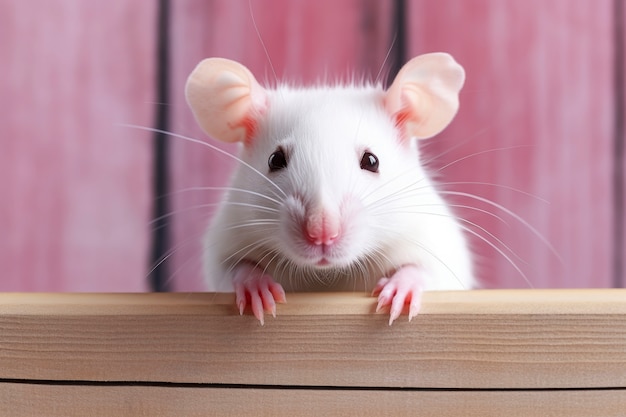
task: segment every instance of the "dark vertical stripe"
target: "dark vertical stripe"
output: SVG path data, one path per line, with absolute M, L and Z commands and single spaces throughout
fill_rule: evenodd
M 613 287 L 624 287 L 626 283 L 624 277 L 624 214 L 624 170 L 624 143 L 625 127 L 624 120 L 626 108 L 625 104 L 624 45 L 624 13 L 623 0 L 614 0 L 614 129 L 613 166 L 613 197 L 614 201 L 613 238 Z
M 387 86 L 391 85 L 395 77 L 407 59 L 406 19 L 406 0 L 394 0 L 393 18 L 392 27 L 392 35 L 395 39 L 394 45 L 389 58 L 389 72 L 387 80 Z
M 148 277 L 153 291 L 167 291 L 168 267 L 168 262 L 163 260 L 167 254 L 169 246 L 169 230 L 168 219 L 163 217 L 169 210 L 168 183 L 168 143 L 167 136 L 161 133 L 155 133 L 154 140 L 153 183 L 154 201 L 153 214 L 156 221 L 153 225 L 151 264 L 151 269 L 158 264 Z M 169 126 L 169 15 L 170 4 L 169 0 L 158 0 L 158 13 L 157 34 L 158 38 L 156 60 L 156 77 L 157 103 L 155 109 L 155 128 L 168 132 Z

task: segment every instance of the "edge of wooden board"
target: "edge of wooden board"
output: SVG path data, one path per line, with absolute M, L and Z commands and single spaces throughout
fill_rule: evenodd
M 234 301 L 234 295 L 230 293 L 0 293 L 0 315 L 12 314 L 36 315 L 45 313 L 62 315 L 83 314 L 121 315 L 134 314 L 159 315 L 203 313 L 209 315 L 227 315 L 238 314 Z M 469 314 L 475 315 L 486 314 L 511 315 L 538 314 L 626 314 L 626 289 L 523 289 L 513 290 L 433 291 L 424 293 L 420 315 Z M 287 303 L 277 305 L 278 315 L 300 316 L 305 315 L 352 315 L 375 314 L 375 299 L 368 294 L 360 292 L 343 292 L 323 293 L 287 293 Z
M 279 306 L 277 318 L 267 317 L 265 327 L 248 314 L 240 317 L 231 294 L 0 294 L 0 379 L 43 381 L 102 381 L 328 387 L 362 387 L 436 389 L 551 389 L 626 388 L 626 290 L 484 290 L 483 291 L 425 293 L 422 313 L 409 323 L 404 316 L 389 327 L 387 314 L 375 313 L 375 299 L 361 293 L 290 294 L 287 304 Z

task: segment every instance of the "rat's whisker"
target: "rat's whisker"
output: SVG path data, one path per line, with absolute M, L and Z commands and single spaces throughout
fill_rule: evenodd
M 252 24 L 265 55 L 273 75 L 275 84 L 278 84 L 279 81 L 274 67 L 267 48 L 264 42 L 257 24 L 253 11 L 252 4 L 251 0 L 249 0 L 248 3 L 249 8 L 249 12 L 252 22 Z M 282 94 L 281 97 L 282 99 Z
M 241 165 L 246 167 L 251 171 L 257 174 L 277 190 L 285 197 L 288 195 L 274 182 L 265 175 L 251 165 L 244 161 L 240 158 L 216 146 L 204 141 L 167 131 L 150 127 L 130 124 L 120 124 L 121 127 L 132 128 L 166 135 L 206 147 L 227 157 L 236 161 Z
M 458 185 L 479 185 L 505 189 L 511 191 L 533 198 L 541 202 L 546 204 L 550 204 L 550 202 L 538 196 L 519 189 L 517 188 L 501 184 L 485 182 L 467 181 L 455 181 L 453 182 L 446 182 L 438 183 L 439 186 Z
M 279 200 L 271 197 L 261 193 L 246 189 L 239 188 L 235 187 L 223 186 L 198 186 L 194 187 L 190 187 L 177 190 L 163 195 L 157 198 L 162 198 L 169 197 L 174 195 L 186 193 L 190 192 L 213 191 L 235 192 L 240 193 L 252 195 L 268 200 L 278 205 L 283 203 Z
M 232 201 L 227 200 L 223 202 L 224 207 L 225 206 L 246 207 L 254 209 L 255 211 L 269 213 L 277 213 L 280 211 L 275 208 L 257 204 Z
M 508 256 L 506 252 L 484 236 L 467 226 L 470 225 L 478 229 L 493 239 L 506 250 L 519 260 L 525 263 L 525 261 L 500 239 L 484 228 L 475 223 L 459 217 L 458 220 L 466 224 L 460 224 L 460 227 L 468 233 L 474 236 L 484 242 L 499 253 L 520 275 L 529 286 L 530 288 L 534 288 L 534 287 L 528 278 L 518 265 Z M 443 214 L 437 213 L 420 212 L 419 214 L 428 215 L 447 216 Z M 412 243 L 419 245 L 423 249 L 427 249 L 424 245 L 415 240 L 411 240 Z M 383 228 L 389 232 L 394 232 L 394 229 Z
M 201 259 L 197 257 L 190 257 L 182 263 L 174 272 L 168 274 L 167 280 L 165 282 L 166 287 L 175 280 L 175 279 L 184 269 L 188 268 L 191 262 L 194 262 L 199 271 L 201 268 Z
M 278 219 L 262 219 L 260 220 L 256 219 L 252 220 L 238 223 L 224 228 L 224 230 L 228 231 L 245 228 L 255 228 L 259 226 L 272 226 L 280 224 Z
M 266 240 L 262 239 L 254 242 L 254 243 L 245 253 L 241 254 L 237 260 L 231 263 L 231 264 L 227 270 L 226 276 L 231 275 L 235 267 L 242 263 L 247 261 L 248 256 L 253 252 L 257 250 L 261 249 L 263 254 L 271 250 L 264 247 L 263 246 Z M 243 252 L 241 250 L 237 252 Z
M 507 260 L 512 267 L 519 273 L 530 288 L 534 288 L 531 282 L 521 269 L 505 252 L 492 242 L 487 239 L 483 236 L 468 227 L 461 225 L 462 229 L 475 236 L 484 242 L 496 251 Z
M 520 216 L 511 210 L 493 201 L 483 197 L 469 193 L 452 191 L 441 191 L 440 194 L 449 195 L 470 198 L 482 202 L 498 209 L 510 216 L 516 220 L 531 231 L 535 236 L 539 238 L 542 242 L 563 265 L 563 260 L 551 243 L 534 227 Z
M 167 251 L 156 260 L 146 274 L 146 277 L 150 276 L 153 272 L 169 259 L 182 249 L 196 242 L 195 238 L 199 239 L 200 234 L 196 234 L 185 239 L 181 242 L 167 250 Z
M 464 289 L 468 289 L 461 278 L 447 265 L 447 263 L 421 242 L 410 238 L 394 229 L 383 226 L 378 226 L 379 229 L 384 230 L 390 233 L 398 235 L 399 238 L 418 247 L 444 267 Z
M 390 46 L 389 47 L 377 74 L 374 81 L 374 84 L 379 84 L 384 70 L 389 58 L 390 57 L 396 42 L 398 34 L 395 32 Z
M 487 126 L 464 138 L 464 139 L 456 141 L 454 145 L 447 147 L 444 151 L 437 154 L 429 158 L 424 160 L 423 163 L 425 166 L 429 166 L 434 161 L 440 159 L 444 156 L 464 146 L 485 133 L 492 128 L 491 126 Z M 423 141 L 424 147 L 427 148 L 430 143 L 426 141 Z
M 217 207 L 220 203 L 208 203 L 206 204 L 200 204 L 191 206 L 176 210 L 174 210 L 160 216 L 154 218 L 148 222 L 148 225 L 152 225 L 161 221 L 180 214 L 187 213 L 192 211 L 204 209 L 209 208 L 213 208 Z M 160 228 L 165 227 L 165 225 L 161 225 L 152 229 L 157 230 Z
M 532 147 L 532 145 L 517 145 L 515 146 L 506 147 L 498 148 L 494 148 L 476 152 L 462 157 L 455 160 L 443 166 L 438 168 L 437 171 L 440 172 L 458 163 L 471 158 L 485 154 L 493 152 L 503 151 L 516 149 L 521 148 L 525 148 Z
M 420 191 L 426 191 L 425 195 L 431 195 L 431 190 L 429 183 L 425 181 L 425 177 L 410 183 L 399 189 L 394 189 L 394 187 L 389 186 L 394 180 L 400 177 L 399 175 L 383 184 L 379 189 L 381 188 L 385 189 L 385 193 L 378 192 L 377 198 L 373 199 L 372 201 L 366 202 L 366 198 L 363 198 L 364 204 L 370 209 L 375 209 L 381 206 L 385 206 L 398 200 L 402 201 L 406 200 L 406 197 L 413 197 L 413 193 Z M 373 192 L 366 196 L 368 197 L 373 193 Z
M 383 183 L 371 189 L 361 197 L 365 204 L 369 206 L 369 203 L 365 203 L 370 196 L 380 194 L 380 190 L 383 189 L 387 191 L 389 188 L 394 189 L 388 185 L 392 184 L 400 178 L 409 175 L 413 174 L 413 170 L 409 169 L 405 171 L 400 173 L 389 179 Z M 427 189 L 428 183 L 424 181 L 426 180 L 426 177 L 423 177 L 409 184 L 399 190 L 395 190 L 390 195 L 403 192 L 418 184 L 423 183 L 422 185 Z M 377 197 L 376 201 L 380 201 L 382 199 Z
M 475 228 L 479 230 L 488 236 L 505 249 L 512 255 L 516 257 L 520 261 L 526 264 L 528 263 L 521 258 L 521 257 L 499 238 L 485 228 L 472 221 L 459 217 L 449 216 L 439 213 L 435 213 L 421 212 L 420 214 L 431 216 L 441 216 L 446 217 L 455 218 L 459 221 L 467 225 L 470 225 Z M 468 227 L 461 225 L 466 231 Z

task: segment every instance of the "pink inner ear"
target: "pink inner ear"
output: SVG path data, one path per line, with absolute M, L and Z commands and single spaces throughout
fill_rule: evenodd
M 415 125 L 419 123 L 422 118 L 417 114 L 416 110 L 412 105 L 406 91 L 404 89 L 400 94 L 400 106 L 391 116 L 398 131 L 400 140 L 403 143 L 408 143 L 412 138 L 408 124 L 411 123 Z
M 411 120 L 416 120 L 415 116 L 409 107 L 405 107 L 397 112 L 393 115 L 395 125 L 400 133 L 400 138 L 402 142 L 406 142 L 411 139 L 411 138 L 407 131 L 406 127 L 407 123 Z
M 231 129 L 235 129 L 242 128 L 245 130 L 244 146 L 248 147 L 251 146 L 255 137 L 257 132 L 258 122 L 256 118 L 249 114 L 237 123 L 230 123 L 228 124 Z
M 243 129 L 245 132 L 245 136 L 243 140 L 244 147 L 252 146 L 258 132 L 259 120 L 264 117 L 267 110 L 267 98 L 263 91 L 260 91 L 264 94 L 258 94 L 262 99 L 262 101 L 253 104 L 244 117 L 236 123 L 228 123 L 228 127 L 232 129 Z

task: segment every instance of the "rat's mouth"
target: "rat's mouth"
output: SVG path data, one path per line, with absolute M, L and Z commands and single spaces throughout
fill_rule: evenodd
M 316 262 L 316 266 L 324 267 L 332 265 L 331 264 L 331 263 L 328 259 L 324 258 L 321 258 L 320 260 Z
M 338 254 L 331 254 L 324 253 L 311 256 L 305 258 L 305 263 L 317 269 L 324 270 L 331 269 L 344 268 L 350 264 L 351 259 L 345 257 Z
M 324 245 L 312 245 L 299 242 L 292 245 L 285 246 L 284 250 L 286 257 L 295 264 L 304 267 L 310 267 L 322 270 L 327 269 L 331 269 L 345 266 L 347 260 L 345 253 L 339 248 L 331 247 Z

